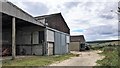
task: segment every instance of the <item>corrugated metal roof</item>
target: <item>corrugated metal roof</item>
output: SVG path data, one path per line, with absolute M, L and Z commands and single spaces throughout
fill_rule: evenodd
M 2 2 L 1 0 L 0 3 L 2 6 L 1 8 L 3 9 L 0 9 L 0 12 L 3 13 L 4 13 L 11 16 L 24 20 L 29 22 L 40 26 L 44 26 L 41 22 L 37 21 L 33 16 L 24 11 L 23 10 L 12 3 L 8 1 Z

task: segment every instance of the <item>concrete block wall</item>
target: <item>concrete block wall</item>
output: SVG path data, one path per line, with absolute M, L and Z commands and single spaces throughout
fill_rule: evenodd
M 69 46 L 69 50 L 72 51 L 79 51 L 80 49 L 80 42 L 71 42 Z

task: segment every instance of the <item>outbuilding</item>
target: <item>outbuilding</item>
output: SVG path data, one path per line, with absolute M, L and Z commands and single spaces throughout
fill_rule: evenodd
M 44 26 L 41 22 L 38 21 L 32 16 L 18 7 L 12 3 L 7 1 L 3 2 L 0 1 L 0 9 L 1 7 L 0 12 L 1 16 L 0 18 L 2 21 L 1 23 L 0 21 L 1 26 L 0 24 L 1 29 L 2 29 L 0 33 L 1 33 L 2 45 L 2 54 L 3 56 L 12 55 L 13 57 L 13 58 L 17 55 L 34 55 L 32 54 L 38 55 L 42 55 L 44 54 L 43 50 L 43 46 L 45 46 L 40 42 L 44 37 L 43 35 L 45 27 Z
M 69 51 L 79 51 L 83 49 L 81 48 L 85 48 L 85 39 L 83 35 L 79 35 L 75 36 L 70 36 L 70 40 Z
M 70 30 L 61 13 L 55 13 L 57 14 L 53 14 L 41 16 L 35 17 L 36 19 L 44 24 L 45 24 L 46 30 L 45 28 L 46 34 L 45 33 L 46 40 L 45 43 L 46 41 L 46 46 L 47 50 L 46 51 L 47 55 L 55 55 L 53 54 L 57 55 L 61 54 L 65 54 L 69 52 L 68 49 L 68 48 L 70 41 Z
M 34 17 L 29 14 L 18 7 L 12 3 L 7 1 L 3 2 L 0 1 L 0 9 L 0 13 L 1 17 L 0 18 L 2 21 L 1 23 L 0 21 L 0 27 L 2 28 L 0 34 L 0 41 L 2 44 L 2 54 L 3 56 L 10 55 L 12 55 L 14 59 L 16 55 L 47 55 L 64 54 L 68 53 L 68 46 L 70 42 L 70 37 L 69 39 L 70 34 L 70 30 L 65 21 L 61 13 L 54 14 L 42 16 Z

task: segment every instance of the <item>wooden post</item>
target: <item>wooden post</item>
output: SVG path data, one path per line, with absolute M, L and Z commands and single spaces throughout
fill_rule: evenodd
M 15 27 L 16 23 L 15 25 L 16 21 L 15 23 L 15 17 L 13 17 L 12 20 L 12 60 L 14 60 L 16 55 L 16 25 Z

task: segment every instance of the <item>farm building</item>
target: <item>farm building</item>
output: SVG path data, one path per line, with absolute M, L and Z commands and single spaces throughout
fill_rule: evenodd
M 70 36 L 70 40 L 69 51 L 81 51 L 79 50 L 85 46 L 83 45 L 81 45 L 85 43 L 85 39 L 83 35 L 79 35 L 77 36 Z
M 48 50 L 47 52 L 50 52 L 46 54 L 50 55 L 55 54 L 64 54 L 68 53 L 68 46 L 70 42 L 70 37 L 69 39 L 70 35 L 70 30 L 61 14 L 62 13 L 58 13 L 54 14 L 41 16 L 36 17 L 36 19 L 44 24 L 46 24 L 46 32 L 47 30 L 46 37 L 46 43 Z
M 2 21 L 3 22 L 0 22 L 2 28 L 1 32 L 2 38 L 2 55 L 14 55 L 12 56 L 21 55 L 47 55 L 60 54 L 64 54 L 68 53 L 69 37 L 69 32 L 70 30 L 61 14 L 61 13 L 49 15 L 47 16 L 43 16 L 34 18 L 34 17 L 25 12 L 21 9 L 15 5 L 10 2 L 0 2 L 0 9 L 0 13 L 2 17 L 0 17 Z M 60 28 L 61 27 L 63 28 Z

